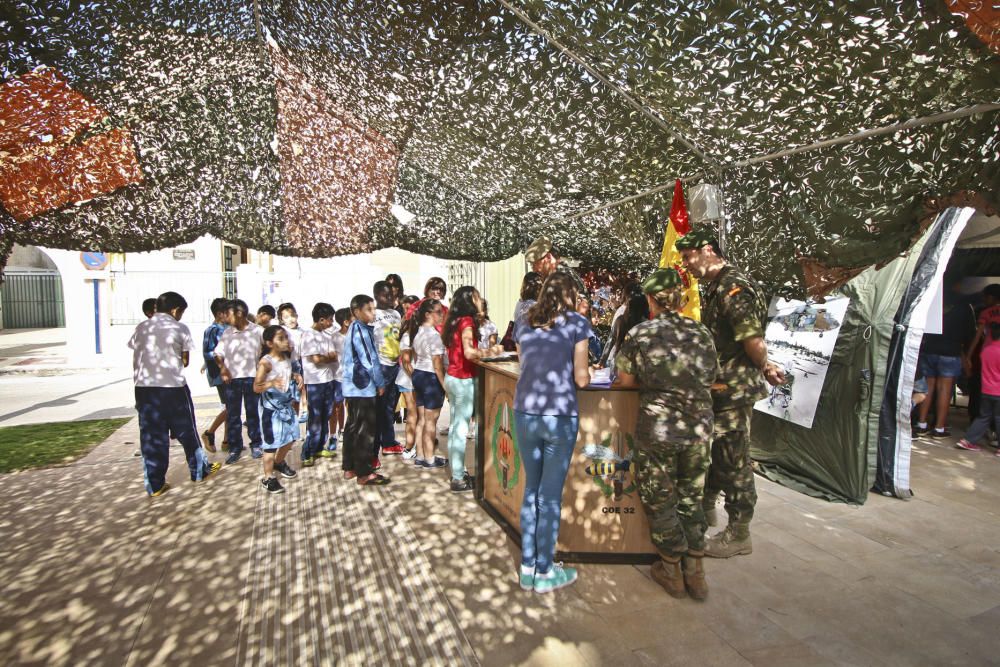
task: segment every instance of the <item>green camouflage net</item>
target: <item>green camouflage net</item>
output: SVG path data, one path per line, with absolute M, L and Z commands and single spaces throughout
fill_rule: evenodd
M 1000 188 L 1000 114 L 993 111 L 756 163 L 755 158 L 908 120 L 999 101 L 1000 62 L 942 2 L 782 2 L 598 3 L 539 1 L 498 3 L 233 0 L 95 0 L 79 3 L 35 0 L 5 4 L 0 13 L 3 46 L 0 142 L 0 249 L 15 241 L 63 248 L 132 251 L 177 245 L 207 233 L 244 246 L 286 254 L 332 256 L 394 246 L 447 258 L 490 261 L 509 257 L 543 232 L 566 254 L 594 267 L 643 271 L 658 259 L 671 188 L 588 214 L 593 209 L 686 178 L 688 186 L 709 181 L 723 188 L 729 254 L 772 288 L 789 294 L 803 291 L 799 255 L 833 266 L 857 267 L 879 262 L 906 249 L 916 233 L 924 200 L 967 189 L 995 201 Z M 63 86 L 64 106 L 43 103 L 38 82 Z M 404 224 L 388 212 L 394 203 L 417 217 Z

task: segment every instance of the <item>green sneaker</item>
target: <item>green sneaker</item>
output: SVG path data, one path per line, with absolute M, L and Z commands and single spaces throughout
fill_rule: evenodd
M 310 467 L 314 466 L 315 462 L 315 457 L 312 457 L 308 458 L 302 459 L 301 464 L 302 462 L 302 467 Z
M 564 568 L 561 563 L 553 564 L 552 570 L 545 574 L 536 573 L 534 577 L 534 591 L 538 593 L 548 593 L 567 586 L 575 582 L 578 576 L 576 568 Z
M 332 450 L 326 449 L 320 450 L 319 456 L 323 458 L 331 458 L 336 456 L 336 452 Z
M 535 568 L 531 566 L 530 570 L 523 566 L 520 568 L 519 579 L 521 588 L 526 591 L 530 591 L 534 589 L 535 573 Z

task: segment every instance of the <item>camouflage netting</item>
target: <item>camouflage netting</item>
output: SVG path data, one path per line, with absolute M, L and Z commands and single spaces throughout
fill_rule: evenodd
M 489 261 L 511 256 L 541 232 L 588 266 L 639 270 L 657 261 L 671 188 L 590 214 L 578 214 L 682 178 L 719 184 L 725 196 L 730 253 L 763 281 L 784 292 L 802 292 L 801 256 L 824 267 L 858 267 L 884 260 L 908 247 L 919 228 L 923 201 L 962 190 L 979 192 L 995 205 L 1000 187 L 1000 115 L 994 110 L 756 163 L 763 155 L 1000 99 L 1000 60 L 943 1 L 773 2 L 722 0 L 686 3 L 590 2 L 393 2 L 240 0 L 95 0 L 79 3 L 33 0 L 5 4 L 0 13 L 3 88 L 0 92 L 0 251 L 13 241 L 58 247 L 129 251 L 176 245 L 208 233 L 245 246 L 282 253 L 327 256 L 394 246 L 442 257 Z M 417 217 L 404 225 L 388 212 L 394 202 Z

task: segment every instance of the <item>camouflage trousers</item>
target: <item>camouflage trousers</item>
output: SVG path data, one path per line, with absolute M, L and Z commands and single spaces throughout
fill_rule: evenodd
M 711 462 L 704 493 L 705 505 L 713 505 L 721 492 L 725 495 L 725 508 L 729 518 L 729 526 L 738 538 L 749 536 L 749 525 L 753 516 L 757 497 L 750 455 L 750 424 L 753 404 L 716 411 L 711 449 Z
M 702 502 L 704 486 L 710 458 L 709 444 L 707 440 L 692 440 L 684 442 L 665 442 L 652 436 L 657 429 L 652 424 L 644 429 L 640 423 L 637 433 L 634 461 L 639 494 L 649 522 L 652 542 L 662 555 L 671 557 L 704 550 L 707 525 Z

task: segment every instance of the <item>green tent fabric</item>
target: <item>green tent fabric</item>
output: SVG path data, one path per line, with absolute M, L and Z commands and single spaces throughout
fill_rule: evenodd
M 812 256 L 832 266 L 861 267 L 893 257 L 911 244 L 924 199 L 975 190 L 995 203 L 1000 187 L 1000 115 L 992 106 L 971 115 L 781 157 L 774 153 L 968 107 L 999 103 L 1000 59 L 976 39 L 942 0 L 787 3 L 722 1 L 689 3 L 585 2 L 363 2 L 332 0 L 194 0 L 184 3 L 99 0 L 69 5 L 57 0 L 23 0 L 4 5 L 0 74 L 9 85 L 39 67 L 49 67 L 109 116 L 65 139 L 71 144 L 116 127 L 129 131 L 143 181 L 20 219 L 0 211 L 2 241 L 127 252 L 174 245 L 207 233 L 250 247 L 288 254 L 331 256 L 393 246 L 449 258 L 497 260 L 514 254 L 540 233 L 549 234 L 565 254 L 608 268 L 643 268 L 656 263 L 669 203 L 661 187 L 679 177 L 722 186 L 731 256 L 773 290 L 798 295 L 804 290 L 796 256 Z M 394 202 L 417 217 L 405 226 L 388 212 Z M 52 136 L 39 122 L 34 138 Z M 12 167 L 0 154 L 0 177 Z
M 936 227 L 932 226 L 907 253 L 879 269 L 869 268 L 847 283 L 840 291 L 850 302 L 835 346 L 811 428 L 805 428 L 757 410 L 753 414 L 751 455 L 760 474 L 806 494 L 836 501 L 863 504 L 873 483 L 878 460 L 879 419 L 886 388 L 888 353 L 894 332 L 896 315 L 928 239 L 937 239 Z

